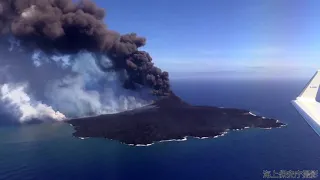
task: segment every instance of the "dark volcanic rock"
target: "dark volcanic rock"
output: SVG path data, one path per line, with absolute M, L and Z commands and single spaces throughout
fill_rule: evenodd
M 123 143 L 136 145 L 141 144 L 145 145 L 164 140 L 181 139 L 188 136 L 193 137 L 213 137 L 222 134 L 228 130 L 243 129 L 246 127 L 270 128 L 283 126 L 284 124 L 276 120 L 252 115 L 249 111 L 229 108 L 221 108 L 205 106 L 193 106 L 183 102 L 180 98 L 173 94 L 169 96 L 161 99 L 148 106 L 141 108 L 116 114 L 101 115 L 101 116 L 69 120 L 67 122 L 74 126 L 75 130 L 74 136 L 79 137 L 101 137 L 109 139 L 117 140 Z

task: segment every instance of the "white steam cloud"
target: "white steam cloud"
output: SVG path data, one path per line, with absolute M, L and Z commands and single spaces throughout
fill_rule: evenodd
M 102 55 L 96 56 L 98 55 L 84 51 L 74 55 L 54 56 L 52 59 L 57 62 L 60 62 L 61 67 L 64 68 L 70 66 L 73 72 L 77 74 L 76 76 L 72 75 L 66 76 L 65 78 L 54 81 L 48 84 L 46 92 L 46 96 L 53 105 L 54 107 L 71 116 L 81 117 L 83 116 L 104 114 L 115 113 L 143 106 L 151 102 L 141 97 L 146 92 L 131 92 L 133 91 L 123 89 L 120 79 L 120 72 L 102 72 L 97 65 L 97 61 L 105 66 L 112 65 L 109 59 Z
M 142 89 L 133 91 L 124 89 L 122 79 L 126 75 L 124 71 L 119 72 L 111 71 L 112 67 L 112 62 L 106 56 L 102 54 L 83 51 L 76 54 L 48 54 L 39 50 L 35 50 L 31 51 L 20 45 L 20 42 L 11 37 L 8 45 L 7 54 L 3 53 L 0 63 L 3 69 L 0 73 L 2 77 L 0 88 L 0 99 L 2 106 L 21 122 L 26 122 L 33 119 L 42 120 L 49 119 L 59 121 L 71 118 L 97 115 L 115 113 L 141 107 L 151 103 L 154 97 L 148 92 L 148 89 Z M 23 16 L 28 17 L 32 10 L 24 12 Z M 11 71 L 18 67 L 18 71 Z M 105 69 L 111 69 L 107 72 Z M 99 68 L 103 67 L 104 71 Z
M 27 87 L 27 85 L 26 84 L 16 85 L 9 84 L 5 84 L 0 86 L 1 93 L 1 101 L 6 103 L 7 108 L 9 109 L 13 109 L 13 111 L 19 110 L 18 111 L 13 113 L 17 113 L 21 116 L 19 118 L 20 122 L 24 122 L 28 120 L 36 118 L 37 119 L 46 119 L 48 118 L 54 120 L 60 121 L 66 118 L 64 114 L 63 114 L 58 111 L 54 111 L 52 107 L 47 105 L 40 102 L 34 101 L 25 91 Z

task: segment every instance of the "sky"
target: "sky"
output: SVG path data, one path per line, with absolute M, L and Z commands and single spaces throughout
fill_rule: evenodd
M 157 66 L 172 73 L 180 73 L 235 72 L 264 72 L 268 74 L 278 73 L 280 76 L 285 71 L 291 74 L 305 73 L 311 75 L 316 69 L 320 69 L 320 11 L 320 1 L 316 0 L 191 0 L 161 0 L 157 1 L 143 0 L 94 0 L 98 5 L 106 9 L 106 23 L 110 29 L 123 33 L 135 32 L 147 38 L 147 45 L 141 49 L 149 52 Z

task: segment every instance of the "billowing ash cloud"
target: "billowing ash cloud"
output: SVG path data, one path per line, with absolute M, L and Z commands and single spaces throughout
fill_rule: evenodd
M 84 49 L 93 52 L 101 52 L 105 54 L 112 60 L 113 64 L 112 69 L 121 70 L 126 70 L 124 88 L 135 89 L 138 84 L 151 87 L 154 95 L 167 95 L 170 91 L 168 73 L 161 70 L 153 65 L 152 59 L 148 53 L 143 51 L 139 51 L 138 48 L 146 44 L 146 39 L 138 36 L 134 33 L 122 35 L 114 31 L 109 30 L 103 22 L 105 15 L 104 9 L 98 7 L 92 2 L 88 0 L 83 0 L 77 3 L 72 2 L 72 0 L 0 0 L 0 30 L 2 34 L 12 33 L 17 38 L 27 47 L 34 48 L 38 48 L 47 53 L 52 53 L 56 52 L 65 53 L 74 53 Z M 109 71 L 111 69 L 100 67 L 105 71 Z

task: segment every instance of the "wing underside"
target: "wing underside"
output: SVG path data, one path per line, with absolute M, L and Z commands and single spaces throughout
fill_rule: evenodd
M 313 102 L 305 102 L 300 100 L 295 100 L 294 99 L 293 104 L 297 110 L 301 115 L 314 130 L 320 137 L 320 112 L 319 114 L 320 108 L 320 104 L 317 102 L 311 103 Z
M 316 100 L 319 89 L 320 81 L 320 71 L 317 71 L 316 73 L 306 86 L 298 97 L 293 101 L 292 102 L 294 106 L 301 115 L 308 123 L 320 137 L 320 103 Z

